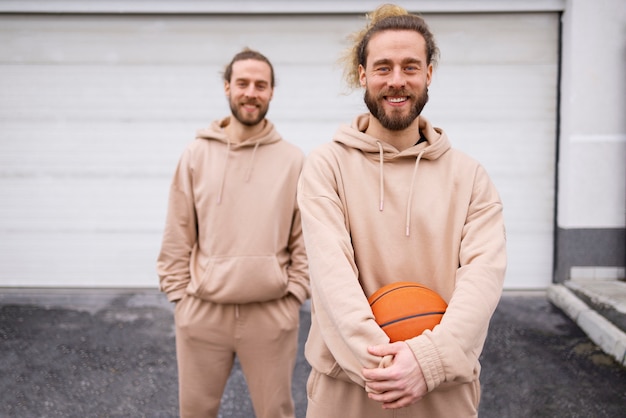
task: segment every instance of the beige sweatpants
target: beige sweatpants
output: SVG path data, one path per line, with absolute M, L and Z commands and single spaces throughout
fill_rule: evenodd
M 477 412 L 480 395 L 480 385 L 478 381 L 469 383 L 438 388 L 414 404 L 404 408 L 389 410 L 382 409 L 381 404 L 368 398 L 367 394 L 364 388 L 354 383 L 330 377 L 313 369 L 307 381 L 307 391 L 308 401 L 306 418 L 455 418 L 478 417 Z
M 178 365 L 180 414 L 181 418 L 203 417 L 217 417 L 222 396 L 236 356 L 239 360 L 247 383 L 256 418 L 294 418 L 294 406 L 291 389 L 292 376 L 296 358 L 300 302 L 292 296 L 268 302 L 237 305 L 212 303 L 187 295 L 176 304 L 175 313 L 177 361 Z

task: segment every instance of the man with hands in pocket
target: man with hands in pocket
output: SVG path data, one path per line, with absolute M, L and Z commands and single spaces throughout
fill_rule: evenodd
M 240 362 L 257 418 L 294 418 L 294 405 L 291 392 L 291 381 L 296 358 L 300 306 L 309 296 L 309 279 L 299 211 L 296 199 L 296 188 L 304 157 L 300 149 L 284 140 L 266 116 L 275 86 L 273 66 L 265 56 L 256 51 L 246 49 L 235 55 L 224 71 L 224 92 L 231 108 L 231 115 L 215 121 L 197 132 L 196 139 L 187 146 L 180 159 L 171 184 L 166 224 L 157 265 L 161 289 L 175 305 L 176 348 L 178 369 L 180 417 L 217 417 L 221 399 L 236 356 Z

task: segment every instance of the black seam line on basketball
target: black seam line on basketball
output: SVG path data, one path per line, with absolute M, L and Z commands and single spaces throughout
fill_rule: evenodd
M 410 319 L 424 316 L 435 315 L 442 315 L 446 312 L 445 311 L 442 311 L 438 312 L 431 312 L 413 315 L 404 317 L 391 321 L 385 323 L 380 325 L 381 328 L 399 322 Z
M 396 290 L 411 287 L 424 288 L 426 287 L 422 286 L 415 284 L 417 285 L 404 285 L 400 287 L 392 289 L 391 289 L 380 295 L 373 301 L 370 304 L 370 306 L 372 306 L 381 298 L 391 292 L 396 291 Z

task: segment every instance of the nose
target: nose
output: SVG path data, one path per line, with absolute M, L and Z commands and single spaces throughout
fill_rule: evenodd
M 250 83 L 246 88 L 244 92 L 245 96 L 250 97 L 255 97 L 257 93 L 256 86 L 252 83 Z
M 405 86 L 405 78 L 401 68 L 396 67 L 392 70 L 388 83 L 390 87 L 399 88 L 401 88 Z

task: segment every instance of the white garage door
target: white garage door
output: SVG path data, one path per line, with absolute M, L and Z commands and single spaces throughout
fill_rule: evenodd
M 0 15 L 0 286 L 125 287 L 156 287 L 155 261 L 160 243 L 170 179 L 180 154 L 197 129 L 228 113 L 220 72 L 224 64 L 244 45 L 261 50 L 273 61 L 279 82 L 268 114 L 285 137 L 306 151 L 330 139 L 337 126 L 364 110 L 360 91 L 342 95 L 341 69 L 335 64 L 348 33 L 362 26 L 362 17 L 353 15 L 221 16 L 35 15 Z M 541 288 L 551 283 L 552 269 L 558 33 L 558 15 L 549 13 L 525 14 L 458 14 L 426 15 L 443 50 L 425 115 L 448 132 L 454 145 L 482 161 L 494 179 L 505 203 L 510 259 L 507 288 Z

